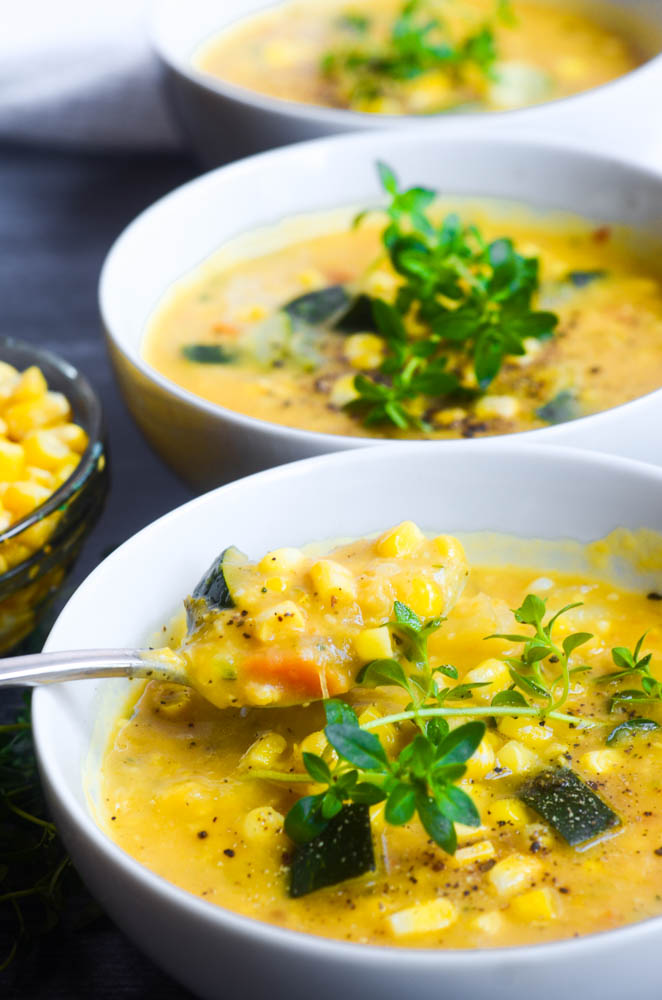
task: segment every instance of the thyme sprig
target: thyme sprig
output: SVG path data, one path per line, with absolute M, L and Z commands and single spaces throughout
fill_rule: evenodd
M 97 916 L 100 912 L 81 884 L 59 839 L 54 824 L 48 819 L 41 791 L 32 745 L 29 700 L 14 722 L 0 726 L 0 939 L 7 944 L 0 958 L 0 972 L 7 969 L 23 945 L 53 930 L 61 920 L 79 925 Z
M 442 70 L 458 82 L 467 70 L 474 69 L 487 80 L 496 79 L 495 66 L 498 56 L 493 24 L 489 20 L 461 39 L 453 39 L 446 25 L 438 16 L 430 16 L 423 0 L 406 0 L 393 23 L 387 39 L 381 44 L 370 44 L 368 30 L 371 24 L 367 18 L 355 15 L 345 17 L 342 24 L 352 35 L 348 43 L 324 54 L 321 60 L 321 69 L 326 77 L 348 88 L 348 102 L 352 107 L 364 100 L 380 97 L 394 85 L 419 78 L 427 73 Z M 512 24 L 509 6 L 500 1 L 495 10 L 496 18 L 507 24 Z
M 527 338 L 544 339 L 551 336 L 559 320 L 555 313 L 535 310 L 532 300 L 539 286 L 539 259 L 520 255 L 508 237 L 487 242 L 475 225 L 464 225 L 456 213 L 448 215 L 437 226 L 426 212 L 436 195 L 431 189 L 417 187 L 401 190 L 394 172 L 384 163 L 377 164 L 381 182 L 391 201 L 386 209 L 389 221 L 381 237 L 392 267 L 402 280 L 393 304 L 374 299 L 372 305 L 375 329 L 384 338 L 386 353 L 377 376 L 357 375 L 354 382 L 358 397 L 347 405 L 348 411 L 363 417 L 367 424 L 390 422 L 403 429 L 411 426 L 426 429 L 427 425 L 407 404 L 419 396 L 432 400 L 477 393 L 462 372 L 466 364 L 472 368 L 478 390 L 485 391 L 498 374 L 507 355 L 524 355 Z
M 611 651 L 612 661 L 618 669 L 598 678 L 597 683 L 617 683 L 623 681 L 632 684 L 639 682 L 639 688 L 629 687 L 620 690 L 610 698 L 609 711 L 613 713 L 621 709 L 631 709 L 639 704 L 662 702 L 662 683 L 653 676 L 650 666 L 653 653 L 642 654 L 642 649 L 647 633 L 644 633 L 637 641 L 633 650 L 623 647 L 614 647 Z M 656 721 L 648 718 L 633 716 L 612 728 L 607 737 L 607 744 L 616 743 L 640 733 L 659 729 L 661 725 Z
M 357 684 L 364 687 L 399 687 L 410 699 L 403 711 L 361 724 L 353 709 L 339 699 L 324 702 L 326 717 L 325 737 L 338 758 L 332 767 L 327 755 L 303 753 L 303 763 L 310 780 L 325 787 L 298 800 L 286 816 L 285 829 L 292 840 L 302 844 L 318 836 L 347 803 L 375 804 L 385 800 L 385 821 L 394 825 L 406 824 L 416 813 L 429 836 L 446 851 L 453 854 L 457 843 L 454 823 L 475 826 L 481 822 L 473 802 L 457 784 L 466 771 L 466 764 L 480 744 L 486 728 L 476 717 L 523 716 L 548 717 L 577 726 L 592 725 L 591 721 L 557 711 L 569 696 L 569 676 L 586 667 L 569 667 L 571 652 L 593 637 L 587 633 L 568 635 L 559 647 L 552 639 L 553 625 L 562 614 L 577 605 L 566 606 L 544 623 L 545 602 L 531 594 L 515 612 L 516 621 L 534 626 L 534 636 L 491 636 L 525 643 L 521 659 L 508 658 L 514 688 L 497 693 L 490 704 L 454 705 L 471 700 L 474 690 L 486 686 L 483 682 L 447 684 L 447 679 L 458 681 L 458 671 L 452 664 L 431 665 L 427 641 L 441 626 L 444 619 L 437 617 L 424 621 L 405 604 L 395 601 L 392 619 L 387 623 L 398 646 L 397 657 L 372 661 L 359 672 Z M 390 759 L 381 741 L 372 729 L 411 720 L 419 731 L 394 759 Z M 541 666 L 543 648 L 546 656 L 558 657 L 561 673 L 548 680 Z M 293 782 L 306 780 L 299 775 L 254 771 L 250 777 Z M 451 730 L 447 718 L 469 716 L 472 720 Z M 544 705 L 527 702 L 519 688 Z
M 517 623 L 533 626 L 533 635 L 507 634 L 496 633 L 486 638 L 497 638 L 516 643 L 524 643 L 520 657 L 506 657 L 514 687 L 525 694 L 543 702 L 543 714 L 557 711 L 568 700 L 572 675 L 591 670 L 585 665 L 570 666 L 570 657 L 575 650 L 593 638 L 592 633 L 580 632 L 567 635 L 559 646 L 553 637 L 554 624 L 568 611 L 581 606 L 581 602 L 566 605 L 549 618 L 547 622 L 543 622 L 546 611 L 546 600 L 529 593 L 520 607 L 513 612 Z M 549 678 L 549 668 L 544 666 L 544 660 L 559 666 Z

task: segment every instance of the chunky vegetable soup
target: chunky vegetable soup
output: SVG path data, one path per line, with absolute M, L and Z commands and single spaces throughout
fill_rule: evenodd
M 283 548 L 252 564 L 232 551 L 206 574 L 183 615 L 163 631 L 175 654 L 188 656 L 221 705 L 229 705 L 228 684 L 237 683 L 237 705 L 244 703 L 247 682 L 260 684 L 267 707 L 217 707 L 191 689 L 152 682 L 118 721 L 102 767 L 101 822 L 115 841 L 148 867 L 207 901 L 283 927 L 364 943 L 459 948 L 533 943 L 613 928 L 662 913 L 662 828 L 660 762 L 662 758 L 662 596 L 618 587 L 595 575 L 505 564 L 472 567 L 465 590 L 447 584 L 464 578 L 462 547 L 448 535 L 429 540 L 409 521 L 379 536 L 342 544 L 323 555 Z M 331 678 L 352 661 L 353 687 L 344 697 L 333 697 Z M 284 692 L 325 700 L 273 708 Z M 250 658 L 236 656 L 241 632 L 251 647 Z M 266 617 L 258 595 L 280 612 Z M 215 617 L 218 639 L 210 642 Z
M 632 70 L 646 58 L 625 18 L 594 13 L 592 5 L 534 3 L 522 0 L 398 0 L 358 0 L 354 3 L 306 1 L 279 5 L 233 26 L 202 46 L 194 58 L 198 68 L 231 83 L 274 97 L 304 103 L 382 114 L 433 114 L 450 111 L 509 110 L 567 96 L 606 83 Z
M 445 438 L 472 437 L 534 429 L 604 410 L 662 386 L 662 286 L 655 254 L 635 244 L 634 235 L 566 216 L 539 215 L 514 204 L 435 203 L 434 192 L 418 187 L 402 190 L 389 167 L 378 165 L 388 200 L 386 209 L 364 215 L 352 226 L 355 211 L 298 218 L 233 242 L 168 292 L 150 321 L 143 350 L 149 364 L 198 396 L 253 417 L 306 430 L 356 436 Z

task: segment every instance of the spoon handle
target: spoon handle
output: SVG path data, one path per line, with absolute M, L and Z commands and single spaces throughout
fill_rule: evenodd
M 178 683 L 185 683 L 184 677 L 173 668 L 149 659 L 149 653 L 134 649 L 117 649 L 43 653 L 4 658 L 0 658 L 0 686 L 20 685 L 37 686 L 78 679 L 106 678 L 110 677 L 151 678 Z

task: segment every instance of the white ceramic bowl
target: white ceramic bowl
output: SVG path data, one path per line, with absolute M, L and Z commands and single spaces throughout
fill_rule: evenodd
M 151 207 L 128 227 L 111 250 L 100 278 L 100 308 L 114 366 L 130 410 L 151 443 L 167 462 L 194 486 L 208 488 L 270 466 L 324 452 L 379 443 L 372 439 L 331 435 L 293 429 L 248 417 L 197 397 L 152 369 L 140 355 L 145 325 L 161 294 L 231 237 L 300 213 L 351 205 L 374 205 L 379 196 L 374 160 L 381 158 L 393 166 L 405 184 L 423 183 L 448 193 L 518 199 L 544 209 L 567 209 L 599 220 L 627 222 L 644 234 L 662 239 L 662 172 L 647 171 L 621 159 L 601 157 L 568 144 L 500 136 L 482 139 L 472 130 L 457 128 L 441 139 L 426 130 L 335 137 L 274 151 L 219 169 L 183 186 Z M 662 447 L 657 429 L 662 413 L 662 392 L 658 391 L 620 407 L 573 422 L 516 435 L 513 440 L 579 445 L 651 461 L 662 461 Z M 449 455 L 458 442 L 444 442 Z
M 617 458 L 567 449 L 518 447 L 503 442 L 463 442 L 450 452 L 437 444 L 418 443 L 325 456 L 271 470 L 212 492 L 166 515 L 121 546 L 80 587 L 59 617 L 46 645 L 47 650 L 138 645 L 172 613 L 216 552 L 232 542 L 255 557 L 277 545 L 299 545 L 312 540 L 366 534 L 411 517 L 425 529 L 445 532 L 491 530 L 529 538 L 596 540 L 617 527 L 662 531 L 662 469 Z M 44 786 L 56 823 L 84 879 L 119 926 L 174 977 L 205 998 L 288 998 L 292 1000 L 363 1000 L 367 996 L 427 1000 L 558 1000 L 560 989 L 590 1000 L 615 1000 L 635 990 L 638 1000 L 659 999 L 658 949 L 662 944 L 662 919 L 656 918 L 619 930 L 554 944 L 487 951 L 414 951 L 348 944 L 279 929 L 232 913 L 174 887 L 125 854 L 95 824 L 90 813 L 84 780 L 92 742 L 91 792 L 99 747 L 98 728 L 108 734 L 111 708 L 125 701 L 129 681 L 74 682 L 37 691 L 34 706 L 34 733 Z M 640 585 L 660 585 L 661 570 Z
M 186 135 L 203 162 L 210 166 L 288 143 L 344 132 L 421 125 L 421 116 L 385 116 L 312 106 L 273 98 L 227 83 L 195 68 L 191 59 L 200 44 L 230 25 L 270 6 L 266 0 L 212 0 L 152 0 L 150 22 L 152 41 L 160 59 L 173 108 Z M 621 18 L 630 11 L 652 30 L 637 31 L 643 50 L 654 56 L 639 69 L 604 86 L 565 99 L 515 111 L 474 115 L 458 114 L 433 117 L 429 125 L 438 135 L 454 122 L 480 121 L 481 130 L 493 132 L 513 124 L 526 131 L 539 125 L 557 133 L 588 135 L 600 140 L 613 133 L 619 143 L 629 135 L 643 141 L 645 137 L 638 123 L 650 133 L 650 123 L 658 113 L 658 97 L 662 83 L 662 60 L 656 55 L 662 48 L 662 6 L 658 0 L 590 0 L 588 7 Z M 573 7 L 578 0 L 561 0 Z

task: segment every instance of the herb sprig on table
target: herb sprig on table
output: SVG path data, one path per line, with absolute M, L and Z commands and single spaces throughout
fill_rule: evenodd
M 388 37 L 384 42 L 371 44 L 368 34 L 370 20 L 359 15 L 347 15 L 341 22 L 353 35 L 349 43 L 325 54 L 321 62 L 322 73 L 330 79 L 349 86 L 348 100 L 351 107 L 362 101 L 379 97 L 395 84 L 416 79 L 430 72 L 441 71 L 447 73 L 451 80 L 460 81 L 465 71 L 475 71 L 487 81 L 496 79 L 495 66 L 498 56 L 493 24 L 488 21 L 463 38 L 454 39 L 441 18 L 431 14 L 423 0 L 409 0 L 401 8 L 393 23 Z M 507 24 L 513 23 L 509 4 L 501 0 L 495 10 L 496 18 Z
M 539 259 L 520 255 L 508 237 L 487 242 L 475 225 L 464 225 L 457 214 L 448 214 L 438 226 L 430 218 L 427 211 L 437 193 L 422 186 L 401 190 L 392 169 L 380 162 L 378 169 L 382 185 L 391 199 L 386 211 L 390 220 L 381 237 L 391 265 L 402 281 L 393 304 L 374 298 L 372 308 L 376 332 L 384 338 L 386 353 L 377 377 L 359 374 L 354 380 L 358 397 L 347 405 L 347 410 L 362 417 L 366 425 L 389 422 L 402 429 L 413 427 L 427 430 L 427 423 L 407 405 L 418 397 L 442 398 L 476 393 L 464 369 L 472 369 L 478 391 L 485 391 L 498 374 L 507 355 L 525 355 L 527 338 L 546 339 L 552 335 L 559 321 L 555 313 L 535 309 L 533 299 L 539 285 Z
M 0 726 L 0 935 L 4 949 L 0 956 L 0 971 L 6 969 L 13 961 L 22 945 L 32 944 L 40 936 L 53 930 L 64 917 L 69 924 L 80 926 L 97 917 L 100 911 L 81 883 L 60 841 L 54 824 L 48 819 L 41 791 L 32 744 L 29 701 L 14 722 Z

